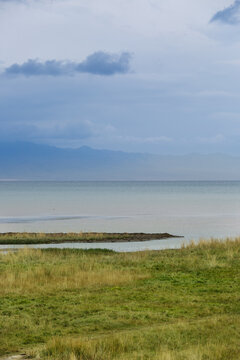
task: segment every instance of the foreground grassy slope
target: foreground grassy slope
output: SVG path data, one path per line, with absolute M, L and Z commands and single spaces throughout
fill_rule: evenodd
M 197 359 L 232 360 L 240 358 L 239 338 L 240 332 L 240 238 L 234 241 L 202 243 L 198 246 L 192 245 L 180 250 L 173 250 L 125 254 L 108 251 L 55 250 L 25 250 L 14 253 L 0 254 L 0 355 L 21 351 L 25 351 L 42 359 L 67 360 L 126 360 L 149 359 L 160 360 Z
M 148 233 L 98 233 L 94 232 L 66 233 L 34 233 L 24 232 L 20 233 L 14 232 L 9 232 L 7 233 L 0 233 L 0 244 L 4 245 L 15 244 L 45 244 L 54 243 L 77 242 L 95 242 L 99 243 L 104 242 L 122 242 L 141 241 L 145 241 L 155 239 L 163 239 L 175 237 L 167 233 L 156 233 L 152 234 Z

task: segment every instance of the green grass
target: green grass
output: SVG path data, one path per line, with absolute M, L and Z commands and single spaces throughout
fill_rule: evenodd
M 145 233 L 100 233 L 92 232 L 86 233 L 82 232 L 78 233 L 32 233 L 24 232 L 20 233 L 14 232 L 10 232 L 6 233 L 0 233 L 0 245 L 15 244 L 47 244 L 52 243 L 75 242 L 118 242 L 141 241 L 145 241 L 155 239 L 162 239 L 171 238 L 175 236 L 165 233 L 157 233 L 153 234 Z
M 240 239 L 223 241 L 202 242 L 197 246 L 192 244 L 179 250 L 173 250 L 133 253 L 117 253 L 101 250 L 88 251 L 80 250 L 24 250 L 16 253 L 0 254 L 0 355 L 22 351 L 45 360 L 135 360 L 139 359 L 168 360 L 227 360 L 239 360 L 240 356 L 239 340 L 240 334 Z

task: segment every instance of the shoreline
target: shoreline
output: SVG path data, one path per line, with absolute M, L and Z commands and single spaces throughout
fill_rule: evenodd
M 0 233 L 0 245 L 19 245 L 50 244 L 73 243 L 108 243 L 139 242 L 143 242 L 153 240 L 159 240 L 175 238 L 185 238 L 182 236 L 172 235 L 168 233 L 100 233 L 96 232 L 80 233 L 30 233 L 24 232 L 20 233 L 10 232 L 5 233 Z

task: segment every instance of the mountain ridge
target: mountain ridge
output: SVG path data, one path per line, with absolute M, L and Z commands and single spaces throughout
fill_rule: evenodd
M 103 149 L 100 150 L 85 146 L 76 149 L 70 148 L 59 148 L 54 146 L 48 145 L 37 144 L 29 142 L 0 142 L 0 179 L 41 180 L 240 180 L 240 157 L 226 154 L 202 154 L 194 153 L 183 155 L 162 155 L 142 153 L 129 153 L 122 151 L 118 151 Z

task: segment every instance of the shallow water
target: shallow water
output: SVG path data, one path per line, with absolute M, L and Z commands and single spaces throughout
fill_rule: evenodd
M 240 232 L 240 182 L 0 182 L 0 232 L 14 231 L 61 232 L 97 231 L 102 232 L 166 232 L 176 235 L 181 235 L 185 237 L 185 242 L 194 239 L 215 237 L 238 236 Z M 148 249 L 176 248 L 182 244 L 183 239 L 168 239 L 136 243 L 68 244 L 64 247 L 97 248 L 108 248 L 119 251 L 132 251 Z M 55 247 L 63 245 L 52 245 Z
M 179 239 L 153 240 L 145 242 L 140 242 L 118 243 L 73 243 L 51 244 L 29 245 L 27 247 L 30 248 L 38 248 L 42 249 L 55 248 L 64 249 L 62 248 L 81 249 L 106 249 L 113 250 L 119 252 L 131 252 L 149 250 L 177 249 L 181 247 L 182 243 L 184 243 L 183 239 L 177 238 Z M 0 245 L 0 249 L 4 250 L 15 249 L 21 249 L 26 248 L 27 245 Z

